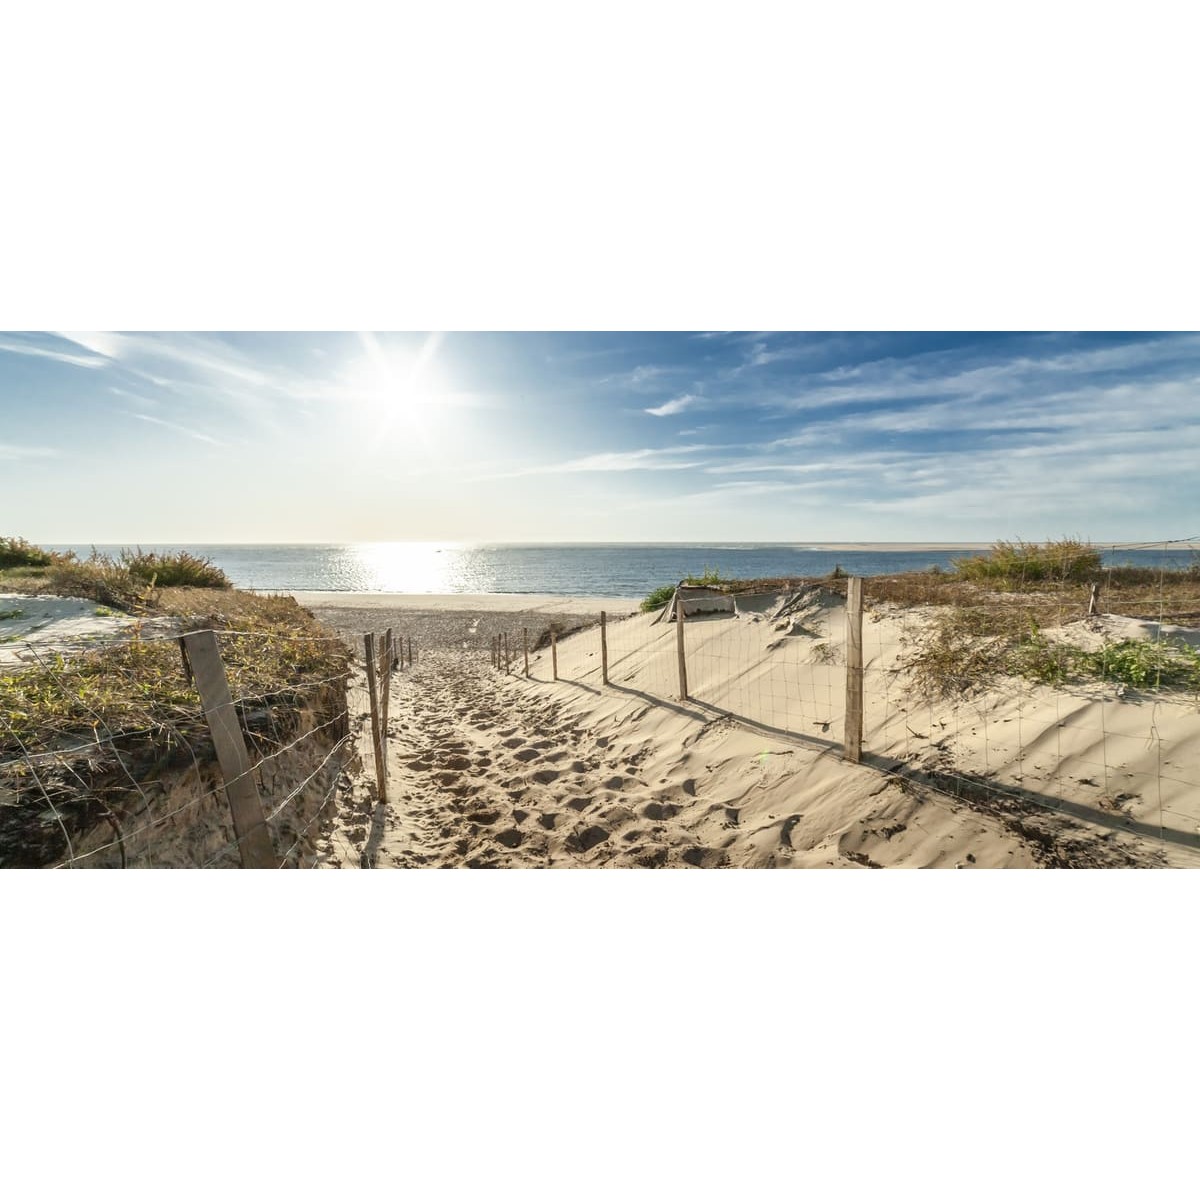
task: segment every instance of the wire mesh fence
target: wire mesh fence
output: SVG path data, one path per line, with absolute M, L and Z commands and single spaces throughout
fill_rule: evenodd
M 937 570 L 863 579 L 861 670 L 851 663 L 857 648 L 848 640 L 847 579 L 809 580 L 734 595 L 734 611 L 707 612 L 683 599 L 682 634 L 671 610 L 605 622 L 557 645 L 554 666 L 544 656 L 534 661 L 530 674 L 635 692 L 667 704 L 686 697 L 694 709 L 733 717 L 748 725 L 852 753 L 846 706 L 861 706 L 863 763 L 983 803 L 1018 801 L 1057 810 L 1099 832 L 1121 830 L 1190 849 L 1200 848 L 1200 561 L 1190 545 L 1150 543 L 1100 549 L 1069 541 L 1039 546 L 1000 543 L 980 564 L 952 573 Z M 1121 565 L 1119 551 L 1156 546 L 1162 551 L 1153 567 Z M 503 652 L 492 659 L 504 670 Z
M 287 630 L 230 629 L 143 632 L 138 629 L 116 644 L 67 649 L 25 644 L 19 661 L 0 673 L 0 867 L 219 867 L 240 865 L 250 840 L 265 835 L 271 866 L 314 866 L 316 838 L 341 789 L 348 787 L 351 735 L 347 713 L 347 687 L 354 670 L 342 639 Z M 204 639 L 210 638 L 229 697 L 215 706 L 204 690 L 197 659 Z M 256 833 L 239 827 L 230 802 L 239 791 L 256 798 Z M 242 758 L 234 771 L 224 757 L 213 715 L 226 718 L 222 728 L 240 743 Z

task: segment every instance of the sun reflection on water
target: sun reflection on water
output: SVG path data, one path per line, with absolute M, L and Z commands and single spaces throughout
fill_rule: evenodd
M 337 568 L 337 575 L 346 581 L 335 586 L 349 590 L 438 594 L 489 590 L 491 580 L 475 577 L 479 572 L 468 569 L 469 549 L 457 543 L 432 543 L 388 542 L 384 543 L 363 543 L 344 547 Z

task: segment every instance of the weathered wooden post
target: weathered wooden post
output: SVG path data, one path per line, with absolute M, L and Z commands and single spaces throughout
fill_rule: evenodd
M 553 680 L 558 681 L 557 654 L 557 641 L 556 632 L 552 626 L 550 631 L 552 659 L 552 674 Z
M 528 639 L 528 628 L 523 626 L 523 644 L 524 666 L 524 675 L 528 678 L 530 674 Z
M 247 868 L 275 868 L 279 865 L 265 819 L 257 785 L 251 773 L 251 764 L 230 691 L 215 632 L 210 629 L 182 635 L 179 641 L 200 698 L 211 733 L 232 816 L 242 867 Z
M 853 763 L 861 762 L 863 723 L 863 656 L 862 633 L 863 611 L 863 581 L 861 577 L 850 577 L 847 582 L 846 695 L 844 734 L 844 760 Z
M 1100 585 L 1097 581 L 1091 584 L 1088 611 L 1088 615 L 1091 616 L 1098 614 L 1098 608 Z
M 677 587 L 675 597 L 676 637 L 680 700 L 685 701 L 689 700 L 685 655 L 684 622 L 685 618 L 683 600 Z
M 412 640 L 411 636 L 407 636 L 407 650 L 408 666 L 411 668 L 414 662 Z
M 386 801 L 386 761 L 384 753 L 384 745 L 381 739 L 380 717 L 375 664 L 375 635 L 367 632 L 364 636 L 364 652 L 370 708 L 373 753 L 375 759 L 377 787 L 379 800 Z
M 608 685 L 608 649 L 607 644 L 606 613 L 603 609 L 600 614 L 600 624 L 602 667 L 602 684 Z
M 380 670 L 379 674 L 381 746 L 384 754 L 386 780 L 386 750 L 389 726 L 388 721 L 390 702 L 390 681 L 394 650 L 391 631 L 389 628 L 383 637 L 380 655 Z
M 506 674 L 510 671 L 510 658 L 507 634 L 506 631 L 502 634 L 503 646 L 504 669 Z

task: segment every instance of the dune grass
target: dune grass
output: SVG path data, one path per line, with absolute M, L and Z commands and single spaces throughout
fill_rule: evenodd
M 65 557 L 36 546 L 19 537 L 0 537 L 0 570 L 15 568 L 44 568 Z
M 123 549 L 116 558 L 94 552 L 86 559 L 79 560 L 73 553 L 60 554 L 37 547 L 20 538 L 0 538 L 0 589 L 31 594 L 47 594 L 82 598 L 125 613 L 144 613 L 154 611 L 156 590 L 171 587 L 229 589 L 233 586 L 227 576 L 209 560 L 181 551 L 170 553 L 144 552 L 140 549 Z
M 730 590 L 740 581 L 723 578 L 717 568 L 706 566 L 700 575 L 689 575 L 680 582 L 685 586 L 706 586 Z M 676 589 L 677 584 L 667 584 L 653 590 L 641 603 L 640 608 L 642 612 L 651 612 L 664 607 L 669 603 Z
M 183 667 L 179 644 L 173 637 L 143 637 L 138 625 L 129 640 L 78 654 L 44 654 L 40 663 L 0 673 L 0 753 L 36 752 L 68 742 L 131 732 L 169 741 L 179 731 L 201 729 L 200 699 Z M 180 629 L 216 628 L 233 697 L 270 698 L 273 703 L 310 690 L 316 681 L 335 677 L 346 671 L 350 653 L 344 641 L 323 627 L 290 597 L 263 597 L 235 591 L 177 588 L 158 593 L 157 615 L 178 617 Z M 220 635 L 220 630 L 237 630 L 238 634 Z
M 988 583 L 1000 587 L 1019 587 L 1026 584 L 1047 582 L 1084 582 L 1097 578 L 1103 568 L 1101 554 L 1089 544 L 1074 537 L 1045 542 L 996 541 L 986 555 L 965 557 L 952 560 L 955 573 L 959 579 Z

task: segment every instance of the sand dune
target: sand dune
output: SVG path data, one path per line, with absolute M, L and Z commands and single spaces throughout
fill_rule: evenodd
M 531 678 L 495 671 L 487 661 L 487 640 L 430 651 L 392 682 L 389 805 L 377 805 L 366 779 L 326 848 L 330 862 L 384 866 L 540 866 L 947 867 L 1195 865 L 1200 802 L 1190 781 L 1200 777 L 1200 719 L 1193 704 L 1155 701 L 1153 717 L 1161 742 L 1147 744 L 1148 708 L 1107 694 L 1067 694 L 1014 682 L 970 705 L 917 703 L 903 688 L 900 660 L 920 614 L 876 611 L 868 625 L 867 766 L 843 763 L 840 742 L 844 702 L 843 609 L 827 597 L 742 600 L 737 618 L 699 618 L 685 625 L 691 700 L 677 701 L 675 629 L 643 614 L 609 624 L 610 687 L 601 686 L 598 630 L 591 628 L 559 642 L 559 682 L 551 681 L 549 651 L 532 655 Z M 982 791 L 957 797 L 881 772 L 880 767 L 980 778 Z M 1002 783 L 1027 789 L 1042 802 L 1024 805 L 986 790 Z M 1176 841 L 1158 841 L 1159 823 Z

